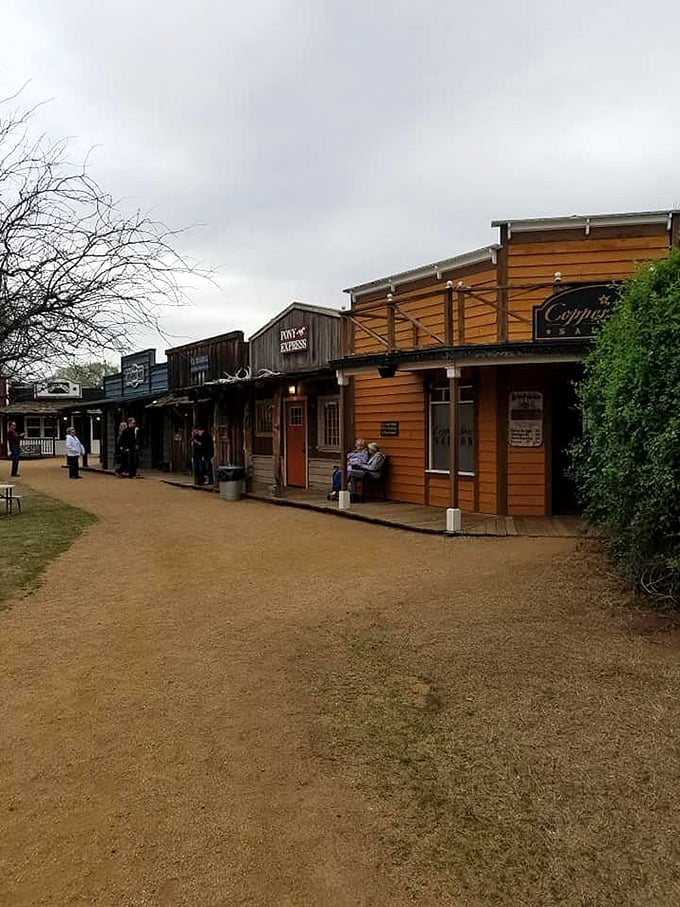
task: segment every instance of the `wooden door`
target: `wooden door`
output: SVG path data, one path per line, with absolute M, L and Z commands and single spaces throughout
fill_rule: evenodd
M 286 416 L 285 440 L 286 448 L 286 485 L 306 488 L 307 482 L 307 461 L 306 444 L 307 440 L 306 417 L 306 406 L 304 401 L 287 401 L 285 406 Z

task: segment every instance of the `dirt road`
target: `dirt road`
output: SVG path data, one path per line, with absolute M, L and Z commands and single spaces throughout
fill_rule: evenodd
M 0 615 L 0 903 L 4 905 L 259 905 L 331 907 L 413 904 L 385 841 L 386 818 L 380 800 L 351 782 L 332 758 L 322 758 L 314 744 L 317 715 L 306 666 L 319 664 L 319 654 L 377 610 L 401 609 L 405 603 L 455 597 L 460 616 L 472 615 L 474 602 L 504 590 L 521 600 L 512 574 L 573 551 L 573 541 L 516 539 L 468 541 L 423 537 L 251 501 L 231 502 L 149 480 L 129 481 L 88 473 L 80 483 L 69 483 L 59 466 L 49 462 L 24 464 L 26 483 L 96 513 L 100 520 L 48 569 L 41 589 Z M 418 904 L 443 903 L 423 892 Z

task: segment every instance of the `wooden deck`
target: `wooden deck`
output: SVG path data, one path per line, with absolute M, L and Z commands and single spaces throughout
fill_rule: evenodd
M 337 502 L 327 500 L 321 491 L 300 489 L 286 489 L 280 497 L 271 497 L 267 487 L 255 487 L 246 496 L 278 505 L 311 509 L 343 517 L 417 532 L 445 535 L 446 508 L 396 502 L 368 501 L 361 503 L 352 503 L 350 511 L 339 511 Z M 580 518 L 571 516 L 557 517 L 513 517 L 464 512 L 461 536 L 484 536 L 575 537 L 586 534 L 586 528 Z

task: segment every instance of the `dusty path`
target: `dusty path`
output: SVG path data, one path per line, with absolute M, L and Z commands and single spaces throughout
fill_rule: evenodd
M 497 590 L 515 567 L 571 550 L 573 542 L 514 539 L 495 544 L 420 537 L 250 501 L 231 503 L 150 480 L 133 482 L 88 473 L 75 487 L 54 462 L 24 464 L 26 483 L 96 513 L 101 520 L 48 569 L 42 589 L 0 616 L 0 903 L 4 905 L 244 905 L 395 905 L 407 903 L 402 880 L 381 843 L 381 808 L 347 784 L 329 761 L 320 760 L 309 743 L 315 708 L 298 667 L 334 634 L 365 618 L 365 611 L 379 601 L 384 608 L 450 588 L 452 575 L 465 612 L 465 588 Z

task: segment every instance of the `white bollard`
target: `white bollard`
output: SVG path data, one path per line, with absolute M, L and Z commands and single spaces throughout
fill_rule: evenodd
M 338 510 L 350 510 L 351 496 L 350 492 L 345 490 L 346 491 L 340 491 L 338 495 Z
M 446 532 L 451 533 L 459 533 L 462 529 L 462 511 L 457 508 L 448 508 L 446 511 Z

